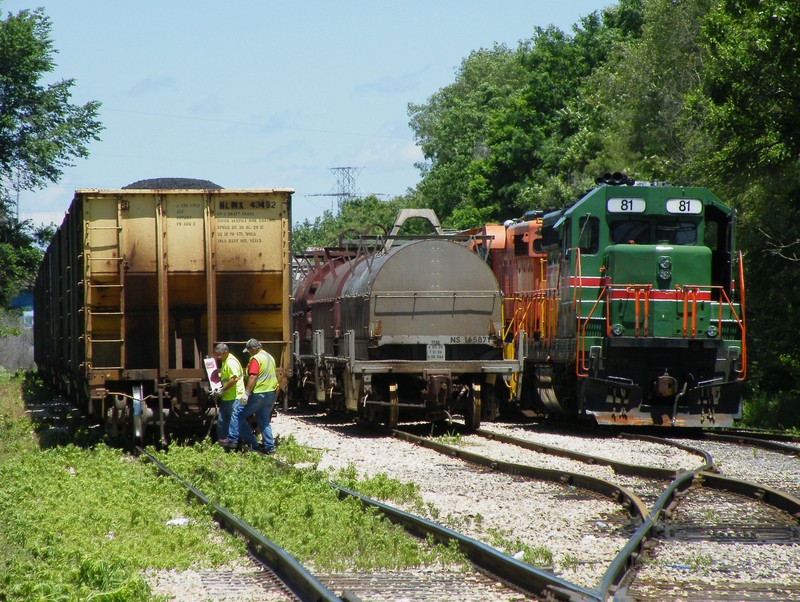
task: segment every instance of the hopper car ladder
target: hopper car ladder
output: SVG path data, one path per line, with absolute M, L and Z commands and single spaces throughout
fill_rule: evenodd
M 123 370 L 125 362 L 125 336 L 124 258 L 122 254 L 122 229 L 120 208 L 118 204 L 116 214 L 116 224 L 108 226 L 92 226 L 88 220 L 84 223 L 85 244 L 85 323 L 86 367 L 90 370 Z M 103 239 L 107 244 L 110 239 L 112 250 L 94 251 L 101 246 L 96 243 L 96 238 L 110 232 L 110 237 Z M 102 261 L 113 266 L 111 270 L 101 271 L 94 267 Z M 97 336 L 101 330 L 103 336 Z

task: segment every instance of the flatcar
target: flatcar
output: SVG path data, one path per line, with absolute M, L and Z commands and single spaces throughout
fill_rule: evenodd
M 80 402 L 89 414 L 104 422 L 109 433 L 131 439 L 164 438 L 177 430 L 207 429 L 215 418 L 215 401 L 209 396 L 204 361 L 217 342 L 227 342 L 238 354 L 247 338 L 258 338 L 277 360 L 279 377 L 285 388 L 291 368 L 289 328 L 291 189 L 241 190 L 188 187 L 170 189 L 147 185 L 115 190 L 77 189 L 65 218 L 45 254 L 35 284 L 35 362 L 44 379 Z
M 524 412 L 588 418 L 606 425 L 728 426 L 741 416 L 743 382 L 746 375 L 745 289 L 742 258 L 735 241 L 736 213 L 706 188 L 639 184 L 625 177 L 603 182 L 569 208 L 506 223 L 501 230 L 486 228 L 495 238 L 490 244 L 493 267 L 509 302 L 504 327 L 512 344 L 508 349 L 522 348 L 523 369 L 515 390 L 515 400 Z
M 483 257 L 471 250 L 467 238 L 444 235 L 435 214 L 429 210 L 402 210 L 391 231 L 304 253 L 297 259 L 306 265 L 305 274 L 295 287 L 293 312 L 294 364 L 292 391 L 295 400 L 323 404 L 330 412 L 346 414 L 393 427 L 403 420 L 446 420 L 461 414 L 468 428 L 478 428 L 482 420 L 497 417 L 496 389 L 505 389 L 504 380 L 519 372 L 520 362 L 503 358 L 502 317 L 503 297 L 494 275 Z M 429 221 L 436 234 L 415 237 L 398 234 L 405 221 L 418 217 Z

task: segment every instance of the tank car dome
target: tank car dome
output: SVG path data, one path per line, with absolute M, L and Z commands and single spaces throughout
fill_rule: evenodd
M 490 268 L 479 256 L 462 245 L 443 237 L 417 241 L 394 247 L 388 252 L 375 258 L 372 262 L 366 262 L 354 267 L 353 274 L 343 289 L 343 295 L 394 291 L 452 291 L 497 290 L 497 282 Z

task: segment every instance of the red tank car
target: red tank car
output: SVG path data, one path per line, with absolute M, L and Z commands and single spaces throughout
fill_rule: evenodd
M 396 425 L 399 419 L 447 420 L 455 414 L 463 415 L 468 428 L 478 428 L 482 420 L 494 418 L 497 414 L 495 387 L 519 371 L 520 362 L 503 358 L 502 294 L 489 267 L 481 256 L 469 248 L 475 237 L 444 235 L 433 212 L 417 210 L 411 216 L 429 219 L 437 234 L 417 237 L 397 235 L 397 229 L 409 215 L 402 212 L 390 235 L 360 237 L 343 246 L 306 252 L 298 259 L 308 266 L 307 274 L 295 287 L 293 317 L 295 374 L 292 390 L 293 398 L 323 404 L 329 411 L 356 415 L 362 419 Z

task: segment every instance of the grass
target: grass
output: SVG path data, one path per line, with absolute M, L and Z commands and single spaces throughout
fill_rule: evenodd
M 245 550 L 234 537 L 221 537 L 208 512 L 203 507 L 186 505 L 183 487 L 161 477 L 140 462 L 129 458 L 120 451 L 103 446 L 88 450 L 69 445 L 7 457 L 0 468 L 0 516 L 4 525 L 0 540 L 5 550 L 10 550 L 0 572 L 0 599 L 84 599 L 100 594 L 125 593 L 121 599 L 148 599 L 149 589 L 138 573 L 144 569 L 184 569 L 195 565 L 216 566 L 236 560 Z M 177 517 L 189 518 L 187 527 L 173 528 L 167 522 Z
M 229 509 L 302 562 L 324 572 L 355 570 L 399 569 L 421 566 L 438 566 L 462 562 L 463 558 L 452 549 L 411 537 L 400 527 L 391 523 L 374 510 L 364 510 L 359 502 L 351 498 L 339 499 L 338 494 L 329 484 L 327 475 L 309 468 L 282 467 L 258 454 L 230 454 L 209 443 L 200 443 L 192 447 L 176 448 L 158 454 L 160 461 L 192 482 L 220 505 Z M 337 483 L 368 496 L 390 501 L 407 501 L 420 497 L 415 485 L 406 485 L 382 475 L 360 480 L 352 467 L 339 473 Z
M 22 402 L 25 377 L 23 373 L 11 373 L 0 369 L 0 464 L 4 461 L 6 456 L 34 450 L 38 447 L 38 441 L 30 421 L 25 411 L 25 406 Z
M 156 475 L 151 468 L 106 445 L 88 446 L 87 426 L 77 412 L 66 412 L 55 425 L 46 417 L 31 418 L 27 411 L 56 398 L 33 374 L 0 372 L 0 523 L 0 545 L 5 553 L 0 565 L 0 600 L 83 600 L 134 601 L 154 599 L 141 573 L 145 569 L 180 569 L 198 565 L 211 567 L 241 559 L 245 547 L 235 538 L 221 533 L 204 507 L 187 506 L 184 488 Z M 187 527 L 171 528 L 166 522 L 175 517 L 189 518 Z
M 218 529 L 206 507 L 188 503 L 183 486 L 157 474 L 156 468 L 100 443 L 78 416 L 67 415 L 67 428 L 40 420 L 32 421 L 25 409 L 55 397 L 33 374 L 0 372 L 0 525 L 0 546 L 5 551 L 0 563 L 0 597 L 1 601 L 42 600 L 142 601 L 155 599 L 142 575 L 149 570 L 211 569 L 240 562 L 245 552 L 242 541 Z M 450 565 L 464 561 L 458 550 L 415 538 L 351 498 L 340 500 L 328 481 L 329 475 L 316 471 L 322 452 L 301 446 L 291 437 L 277 439 L 280 459 L 298 466 L 283 467 L 259 454 L 230 454 L 207 442 L 181 447 L 175 446 L 158 454 L 163 462 L 288 551 L 315 570 L 361 570 Z M 387 501 L 422 502 L 417 487 L 381 475 L 363 480 L 352 466 L 336 475 L 341 484 L 360 493 Z M 188 518 L 187 526 L 169 526 L 174 518 Z
M 518 558 L 521 551 L 522 553 L 521 560 L 526 563 L 532 566 L 548 570 L 552 570 L 554 565 L 554 556 L 552 551 L 548 548 L 544 546 L 531 546 L 524 543 L 519 537 L 513 537 L 510 531 L 506 532 L 498 529 L 490 529 L 489 533 L 492 537 L 492 541 L 491 545 L 507 554 Z

